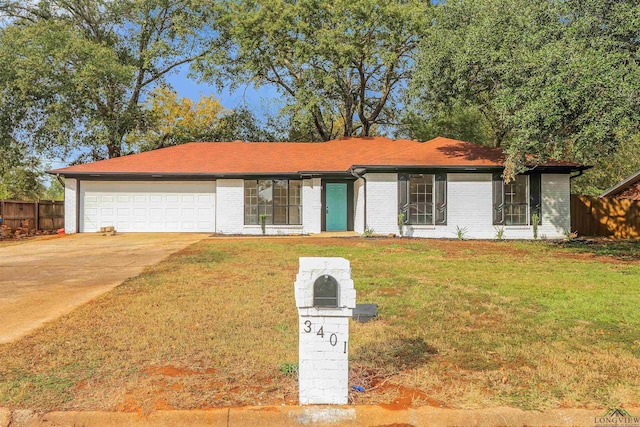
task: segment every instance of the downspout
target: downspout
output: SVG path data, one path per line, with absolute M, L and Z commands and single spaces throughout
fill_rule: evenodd
M 80 204 L 81 200 L 80 193 L 81 182 L 79 178 L 76 178 L 77 185 L 76 186 L 76 233 L 80 233 Z
M 570 180 L 571 180 L 578 177 L 582 176 L 584 172 L 584 170 L 579 170 L 579 173 L 576 175 L 570 175 Z
M 364 192 L 363 196 L 364 200 L 363 213 L 363 226 L 364 230 L 367 230 L 367 179 L 363 176 L 366 172 L 366 168 L 361 168 L 361 174 L 359 175 L 354 168 L 351 168 L 350 172 L 352 176 L 353 176 L 357 179 L 362 179 L 364 183 Z
M 64 190 L 65 186 L 64 180 L 61 179 L 63 178 L 61 178 L 59 173 L 56 173 L 55 178 L 56 176 L 57 181 L 60 183 Z

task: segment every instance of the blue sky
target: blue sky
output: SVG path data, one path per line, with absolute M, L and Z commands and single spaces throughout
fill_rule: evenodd
M 178 73 L 168 76 L 167 81 L 177 92 L 179 97 L 187 97 L 197 102 L 201 96 L 206 96 L 213 95 L 218 98 L 223 107 L 230 109 L 234 109 L 241 106 L 246 106 L 255 114 L 258 119 L 263 119 L 270 114 L 274 114 L 278 111 L 274 104 L 278 102 L 280 97 L 274 87 L 263 87 L 258 90 L 249 85 L 241 86 L 233 92 L 227 89 L 220 92 L 215 86 L 204 83 L 199 83 L 195 80 L 188 77 L 188 67 L 184 66 L 178 70 Z

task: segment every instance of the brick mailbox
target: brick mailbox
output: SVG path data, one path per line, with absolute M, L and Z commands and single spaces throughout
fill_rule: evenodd
M 299 317 L 299 401 L 301 405 L 310 404 L 348 404 L 348 376 L 349 320 L 356 305 L 356 294 L 351 276 L 350 262 L 344 258 L 330 257 L 300 257 L 299 271 L 295 284 L 295 296 Z

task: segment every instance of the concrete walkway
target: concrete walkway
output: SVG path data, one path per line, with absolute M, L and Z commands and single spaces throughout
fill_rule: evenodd
M 107 236 L 92 234 L 78 234 L 54 238 L 41 238 L 14 244 L 0 245 L 0 345 L 25 335 L 47 322 L 69 312 L 78 306 L 110 290 L 128 278 L 138 275 L 147 267 L 157 263 L 171 254 L 207 237 L 207 234 L 167 233 L 132 233 Z
M 517 409 L 504 407 L 476 410 L 445 409 L 429 407 L 401 410 L 390 410 L 375 406 L 285 406 L 281 407 L 254 407 L 183 411 L 159 411 L 148 414 L 100 412 L 52 412 L 42 415 L 35 414 L 29 411 L 16 411 L 0 410 L 0 427 L 49 427 L 54 426 L 147 427 L 218 426 L 222 427 L 249 426 L 255 427 L 270 426 L 286 427 L 307 426 L 394 426 L 398 427 L 425 426 L 591 426 L 597 424 L 606 424 L 604 420 L 598 421 L 604 415 L 605 410 L 558 409 L 541 412 L 524 411 Z M 628 412 L 633 415 L 640 414 L 640 410 L 627 408 Z

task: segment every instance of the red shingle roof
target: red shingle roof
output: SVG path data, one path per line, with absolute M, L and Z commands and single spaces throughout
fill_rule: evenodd
M 90 163 L 48 171 L 65 175 L 104 174 L 214 174 L 218 175 L 275 174 L 314 172 L 347 172 L 352 166 L 405 167 L 503 167 L 504 157 L 501 149 L 491 148 L 465 142 L 439 137 L 424 143 L 408 140 L 394 140 L 382 137 L 350 137 L 319 143 L 259 142 L 196 142 Z M 553 161 L 544 165 L 576 168 L 581 165 L 573 163 Z

